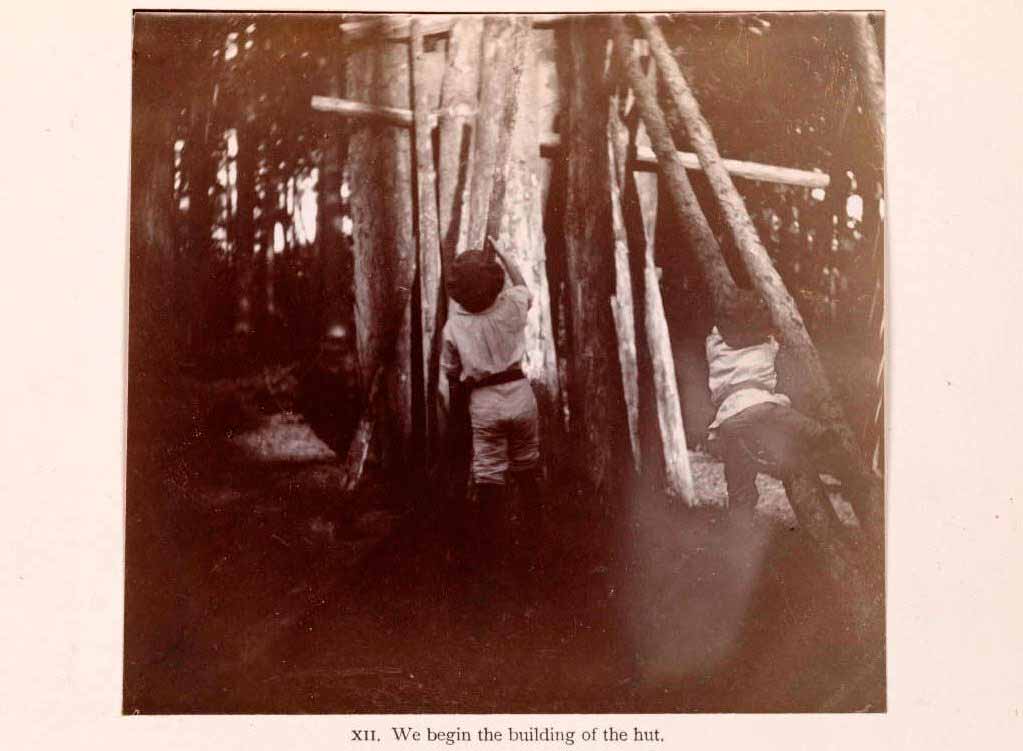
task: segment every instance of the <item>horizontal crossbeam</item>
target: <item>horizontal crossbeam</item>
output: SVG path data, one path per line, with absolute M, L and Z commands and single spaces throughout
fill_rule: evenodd
M 741 160 L 724 159 L 723 164 L 731 175 L 751 180 L 804 187 L 826 189 L 830 184 L 829 176 L 821 172 L 811 171 Z M 314 110 L 332 113 L 356 119 L 371 119 L 402 127 L 413 127 L 413 114 L 411 110 L 370 104 L 332 97 L 312 96 L 311 105 Z M 657 159 L 652 147 L 639 146 L 631 157 L 633 168 L 648 171 L 657 171 Z M 560 136 L 555 133 L 546 133 L 540 139 L 541 155 L 549 158 L 556 156 L 560 149 Z M 678 151 L 680 161 L 688 170 L 702 170 L 696 153 Z M 472 112 L 457 112 L 435 111 L 428 116 L 430 127 L 436 127 L 439 118 L 449 114 L 472 115 Z
M 380 40 L 402 41 L 410 39 L 410 22 L 413 16 L 409 14 L 398 14 L 374 19 L 344 22 L 340 26 L 345 41 Z M 424 36 L 434 36 L 448 33 L 457 17 L 447 14 L 426 14 L 417 16 Z M 534 28 L 543 28 L 568 20 L 572 14 L 530 14 Z

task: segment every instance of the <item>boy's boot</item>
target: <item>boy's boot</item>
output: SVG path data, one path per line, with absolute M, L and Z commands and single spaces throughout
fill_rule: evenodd
M 484 603 L 499 604 L 505 597 L 503 577 L 503 565 L 506 545 L 504 537 L 506 504 L 505 499 L 506 495 L 504 485 L 494 484 L 480 484 L 477 488 L 477 496 L 479 507 L 479 528 L 477 532 L 479 587 L 477 595 L 479 606 L 483 607 Z
M 536 600 L 543 573 L 543 500 L 541 495 L 538 474 L 536 469 L 513 473 L 515 484 L 518 489 L 521 523 L 519 533 L 520 544 L 517 551 L 516 570 L 530 600 Z

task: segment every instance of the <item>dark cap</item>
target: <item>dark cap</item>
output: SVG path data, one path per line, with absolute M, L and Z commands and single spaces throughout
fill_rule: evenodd
M 736 296 L 729 302 L 717 323 L 720 334 L 730 346 L 748 346 L 765 340 L 774 332 L 769 308 L 756 290 L 739 290 Z
M 454 260 L 445 281 L 447 294 L 467 311 L 471 313 L 480 313 L 492 305 L 504 286 L 504 271 L 491 254 L 486 253 L 482 250 L 475 249 L 466 251 L 458 255 Z

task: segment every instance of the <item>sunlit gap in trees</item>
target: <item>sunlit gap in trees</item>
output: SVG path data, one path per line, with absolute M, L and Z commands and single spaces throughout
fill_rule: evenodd
M 302 170 L 275 186 L 277 210 L 282 210 L 289 219 L 287 226 L 280 220 L 274 222 L 273 228 L 272 249 L 275 254 L 283 253 L 289 244 L 307 246 L 314 244 L 317 236 L 319 167 Z M 237 130 L 232 128 L 225 130 L 216 175 L 216 188 L 209 191 L 215 198 L 218 209 L 217 225 L 212 228 L 211 238 L 224 253 L 232 249 L 229 227 L 230 222 L 238 216 L 238 173 L 237 160 L 240 147 Z M 185 139 L 177 139 L 174 144 L 174 191 L 178 198 L 178 211 L 188 213 L 191 202 L 183 173 L 184 155 L 187 145 Z M 354 227 L 351 217 L 345 214 L 341 220 L 341 231 L 346 236 L 352 236 Z M 341 199 L 346 200 L 351 196 L 350 185 L 345 181 L 340 188 Z M 257 205 L 252 215 L 258 220 L 265 210 Z M 260 199 L 264 198 L 269 185 L 259 185 Z M 269 171 L 262 166 L 260 173 L 264 174 Z

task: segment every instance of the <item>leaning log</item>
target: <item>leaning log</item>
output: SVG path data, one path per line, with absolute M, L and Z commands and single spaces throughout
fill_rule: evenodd
M 666 493 L 671 499 L 681 501 L 691 508 L 700 505 L 693 479 L 690 463 L 669 331 L 661 295 L 654 255 L 655 239 L 652 227 L 644 226 L 643 247 L 644 332 L 646 336 L 654 385 L 654 400 L 662 449 Z M 612 188 L 612 204 L 617 204 L 616 213 L 621 215 L 620 196 L 622 187 L 634 178 L 626 168 L 625 161 L 629 146 L 629 134 L 616 109 L 612 109 L 609 123 L 610 141 L 615 146 L 614 155 L 618 184 Z M 621 230 L 624 234 L 624 218 Z
M 622 202 L 622 189 L 628 173 L 626 165 L 628 148 L 628 135 L 621 123 L 619 112 L 619 97 L 615 92 L 609 99 L 607 147 L 610 167 L 608 171 L 614 246 L 615 292 L 610 301 L 617 335 L 618 350 L 634 470 L 638 475 L 643 469 L 639 424 L 639 392 L 638 363 L 632 282 L 629 261 L 629 247 Z
M 661 173 L 684 226 L 689 244 L 697 259 L 716 306 L 724 304 L 734 296 L 736 287 L 729 270 L 722 256 L 716 239 L 699 204 L 674 145 L 666 120 L 658 105 L 656 92 L 652 84 L 642 71 L 633 49 L 633 38 L 620 17 L 611 19 L 617 58 L 627 74 L 638 107 L 660 165 Z
M 883 150 L 885 138 L 885 104 L 884 71 L 875 33 L 867 13 L 853 13 L 850 18 L 853 40 L 852 49 L 859 87 L 877 149 Z
M 675 107 L 682 120 L 743 260 L 758 290 L 770 308 L 772 319 L 784 343 L 800 365 L 807 381 L 811 401 L 807 410 L 818 417 L 839 439 L 850 464 L 848 476 L 842 478 L 862 528 L 880 544 L 881 487 L 862 456 L 854 434 L 833 394 L 822 363 L 794 301 L 761 242 L 743 201 L 722 163 L 713 135 L 681 70 L 660 30 L 651 19 L 640 17 L 640 21 Z
M 428 455 L 434 450 L 436 431 L 436 399 L 439 365 L 436 355 L 439 332 L 437 318 L 441 286 L 441 266 L 435 169 L 431 129 L 428 119 L 430 104 L 430 93 L 427 81 L 422 31 L 419 20 L 414 20 L 411 27 L 412 81 L 414 96 L 414 111 L 415 167 L 417 186 L 418 230 L 418 257 L 420 292 L 420 321 L 421 327 L 425 422 L 425 444 Z

